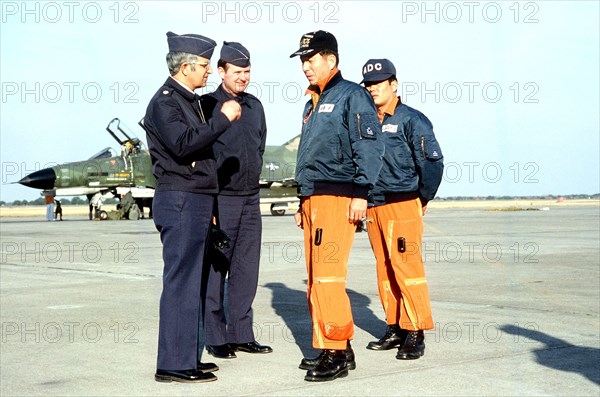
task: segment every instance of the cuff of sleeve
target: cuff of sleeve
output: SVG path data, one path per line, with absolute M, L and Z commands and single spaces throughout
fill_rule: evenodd
M 421 204 L 423 207 L 427 205 L 430 200 L 428 200 L 422 197 L 420 197 Z
M 226 129 L 230 127 L 231 123 L 225 114 L 219 111 L 213 115 L 211 121 L 213 124 L 213 130 L 216 132 L 222 132 L 226 130 Z
M 368 199 L 369 188 L 365 186 L 355 185 L 353 187 L 353 198 L 357 198 Z

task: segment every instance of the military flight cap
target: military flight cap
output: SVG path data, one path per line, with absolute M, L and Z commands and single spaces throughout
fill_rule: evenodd
M 182 52 L 197 55 L 205 58 L 210 59 L 217 44 L 214 40 L 204 36 L 195 34 L 190 34 L 178 35 L 170 31 L 166 33 L 167 37 L 169 52 Z
M 310 32 L 303 35 L 300 40 L 300 48 L 295 52 L 290 55 L 290 58 L 300 55 L 301 56 L 312 54 L 316 54 L 325 49 L 338 53 L 338 48 L 337 41 L 334 35 L 328 32 L 321 30 L 318 31 Z
M 392 62 L 387 59 L 369 59 L 364 65 L 362 70 L 363 80 L 359 84 L 370 82 L 381 82 L 386 80 L 391 77 L 396 75 L 396 70 Z
M 224 41 L 221 50 L 220 55 L 220 59 L 225 62 L 232 64 L 236 66 L 244 68 L 250 66 L 250 54 L 248 50 L 241 44 L 237 42 L 230 42 Z

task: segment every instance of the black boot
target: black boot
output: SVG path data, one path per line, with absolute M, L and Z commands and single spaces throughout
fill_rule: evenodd
M 424 332 L 421 330 L 417 331 L 408 331 L 405 342 L 400 349 L 399 347 L 396 359 L 407 360 L 417 359 L 424 355 L 425 348 L 424 337 Z
M 325 350 L 322 350 L 318 357 L 312 358 L 303 358 L 299 366 L 300 369 L 306 370 L 310 370 L 316 367 L 323 357 Z M 356 368 L 355 357 L 354 352 L 350 344 L 350 341 L 348 341 L 346 351 L 345 349 L 346 359 L 347 365 L 349 370 L 353 370 Z
M 314 369 L 308 370 L 304 379 L 307 381 L 328 381 L 333 380 L 339 377 L 344 377 L 348 375 L 348 367 L 346 361 L 346 354 L 345 350 L 324 350 L 321 360 Z
M 323 357 L 325 353 L 325 350 L 322 350 L 320 354 L 316 357 L 312 358 L 303 358 L 299 366 L 299 369 L 308 370 L 312 369 L 316 367 Z
M 408 331 L 400 329 L 398 325 L 388 325 L 385 335 L 377 341 L 372 341 L 367 345 L 367 349 L 374 350 L 388 350 L 401 347 L 406 337 Z
M 355 355 L 350 343 L 350 339 L 347 342 L 347 347 L 344 352 L 345 352 L 346 358 L 346 363 L 349 370 L 355 370 L 356 368 Z

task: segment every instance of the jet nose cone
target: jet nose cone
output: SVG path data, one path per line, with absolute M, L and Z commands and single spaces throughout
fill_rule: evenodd
M 55 184 L 56 179 L 56 175 L 55 171 L 51 168 L 47 168 L 35 172 L 28 175 L 21 179 L 18 183 L 28 187 L 39 189 L 48 190 L 53 189 Z

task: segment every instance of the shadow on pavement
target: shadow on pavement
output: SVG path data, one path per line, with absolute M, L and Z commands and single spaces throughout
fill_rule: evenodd
M 591 347 L 583 347 L 574 345 L 564 340 L 549 335 L 534 329 L 521 327 L 512 325 L 504 325 L 500 329 L 508 334 L 523 336 L 546 345 L 545 347 L 533 351 L 538 363 L 552 369 L 556 369 L 562 371 L 579 373 L 596 384 L 600 384 L 600 349 Z
M 283 283 L 276 282 L 263 285 L 272 290 L 272 300 L 271 304 L 277 315 L 281 317 L 290 331 L 295 343 L 298 345 L 304 357 L 311 357 L 317 355 L 312 347 L 312 328 L 305 291 L 294 290 L 289 288 Z M 350 298 L 355 325 L 374 336 L 385 332 L 385 322 L 375 316 L 374 312 L 368 307 L 371 301 L 369 297 L 349 289 L 347 291 Z

